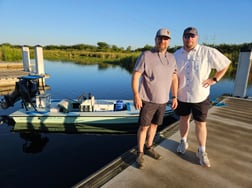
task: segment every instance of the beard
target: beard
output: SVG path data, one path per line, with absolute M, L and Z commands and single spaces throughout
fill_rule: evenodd
M 159 52 L 166 51 L 167 50 L 167 46 L 163 44 L 160 44 L 156 46 L 156 48 Z
M 184 44 L 185 48 L 189 50 L 193 49 L 193 48 L 197 45 L 192 42 L 187 42 L 185 43 Z

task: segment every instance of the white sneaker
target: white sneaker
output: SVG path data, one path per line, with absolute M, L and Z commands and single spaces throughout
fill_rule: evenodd
M 211 167 L 210 162 L 209 160 L 206 152 L 202 152 L 198 151 L 196 153 L 197 158 L 201 159 L 200 160 L 200 165 L 206 167 Z
M 185 154 L 187 149 L 188 149 L 189 145 L 188 143 L 183 140 L 181 140 L 181 141 L 177 148 L 177 152 L 183 154 Z

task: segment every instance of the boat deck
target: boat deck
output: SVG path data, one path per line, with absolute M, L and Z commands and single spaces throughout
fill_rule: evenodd
M 135 148 L 127 152 L 123 155 L 116 159 L 99 171 L 75 185 L 74 187 L 91 187 L 116 188 L 159 187 L 195 187 L 220 188 L 224 187 L 235 188 L 252 188 L 252 178 L 251 180 L 252 169 L 252 99 L 245 99 L 229 97 L 225 97 L 223 101 L 212 107 L 209 112 L 207 123 L 208 130 L 207 151 L 211 164 L 211 168 L 205 168 L 200 166 L 198 160 L 195 155 L 197 148 L 197 143 L 194 128 L 194 124 L 192 121 L 190 132 L 188 139 L 189 143 L 189 149 L 185 155 L 177 155 L 176 150 L 180 140 L 177 121 L 158 135 L 156 139 L 156 150 L 163 156 L 162 160 L 157 161 L 147 156 L 144 157 L 145 161 L 145 168 L 141 170 L 137 168 L 135 162 L 136 152 Z

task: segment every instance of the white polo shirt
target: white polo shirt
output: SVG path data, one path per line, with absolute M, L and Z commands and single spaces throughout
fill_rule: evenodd
M 228 66 L 231 62 L 230 60 L 216 49 L 206 46 L 197 44 L 195 48 L 189 52 L 185 51 L 183 47 L 177 50 L 174 54 L 177 64 L 177 71 L 179 82 L 178 95 L 178 99 L 183 102 L 196 103 L 202 102 L 209 96 L 210 92 L 210 87 L 205 88 L 202 84 L 203 81 L 208 79 L 212 69 L 219 71 L 223 69 Z

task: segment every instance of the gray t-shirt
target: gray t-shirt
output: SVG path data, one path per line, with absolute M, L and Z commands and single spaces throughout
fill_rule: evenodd
M 173 54 L 166 52 L 165 56 L 162 57 L 157 51 L 153 50 L 149 50 L 142 53 L 137 60 L 135 66 L 134 70 L 140 72 L 142 76 L 139 87 L 139 94 L 142 100 L 154 103 L 161 104 L 167 103 L 169 99 L 169 95 L 172 81 L 172 76 L 176 71 L 176 61 Z

